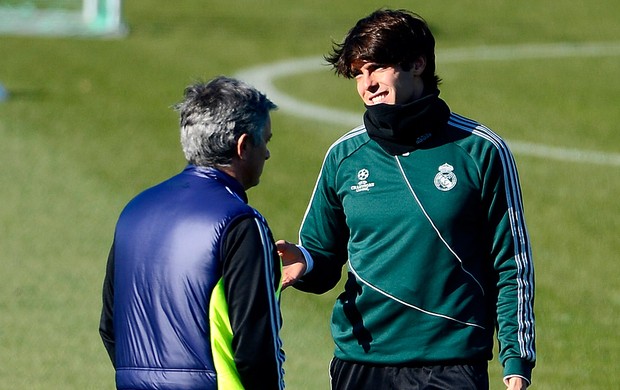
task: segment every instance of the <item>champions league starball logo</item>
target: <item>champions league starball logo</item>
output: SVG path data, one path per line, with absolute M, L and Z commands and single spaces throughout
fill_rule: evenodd
M 368 178 L 369 174 L 369 171 L 366 169 L 362 169 L 357 173 L 358 180 L 363 181 L 364 181 Z
M 355 191 L 356 192 L 369 191 L 373 186 L 374 188 L 375 183 L 369 183 L 367 180 L 370 175 L 369 170 L 365 168 L 358 170 L 357 177 L 358 181 L 356 185 L 351 186 L 351 190 Z
M 454 167 L 447 163 L 445 163 L 438 168 L 439 171 L 434 178 L 434 183 L 437 189 L 441 191 L 448 191 L 455 187 L 457 183 L 457 178 L 453 171 Z

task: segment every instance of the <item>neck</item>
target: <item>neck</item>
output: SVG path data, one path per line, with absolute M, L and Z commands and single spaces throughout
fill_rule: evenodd
M 235 164 L 233 164 L 226 166 L 218 165 L 213 168 L 215 168 L 225 173 L 240 183 L 243 188 L 243 189 L 247 191 L 249 187 L 246 184 L 243 179 L 243 175 L 241 174 L 240 170 L 236 168 Z
M 423 142 L 446 122 L 449 114 L 449 107 L 438 97 L 439 90 L 425 95 L 418 99 L 405 104 L 396 104 L 392 105 L 382 104 L 371 106 L 366 106 L 367 110 L 364 116 L 364 120 L 369 136 L 375 141 L 387 152 L 394 155 L 413 151 Z

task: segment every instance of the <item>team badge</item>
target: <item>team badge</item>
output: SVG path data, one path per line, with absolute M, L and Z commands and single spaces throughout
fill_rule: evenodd
M 368 170 L 368 169 L 363 168 L 358 171 L 357 175 L 357 179 L 358 181 L 356 185 L 351 186 L 351 190 L 357 192 L 365 191 L 369 191 L 371 189 L 370 188 L 374 187 L 375 183 L 370 183 L 366 180 L 369 178 L 370 174 Z
M 457 183 L 457 178 L 453 171 L 454 171 L 454 167 L 447 163 L 445 163 L 438 168 L 439 171 L 434 178 L 434 183 L 437 189 L 441 191 L 448 191 L 455 187 Z

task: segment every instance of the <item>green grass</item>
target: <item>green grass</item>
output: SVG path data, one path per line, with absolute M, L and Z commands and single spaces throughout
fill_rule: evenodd
M 131 33 L 123 40 L 107 40 L 1 36 L 0 41 L 0 82 L 11 92 L 11 99 L 0 103 L 0 220 L 2 277 L 0 288 L 0 389 L 112 389 L 114 374 L 97 332 L 101 286 L 107 253 L 118 213 L 132 195 L 180 170 L 184 164 L 178 143 L 177 116 L 170 107 L 180 99 L 184 87 L 193 81 L 293 57 L 319 56 L 328 52 L 332 39 L 339 40 L 357 19 L 384 4 L 371 1 L 315 1 L 309 6 L 281 0 L 235 2 L 186 0 L 174 2 L 134 0 L 123 5 Z M 608 389 L 620 386 L 616 368 L 620 355 L 620 340 L 615 336 L 620 316 L 620 285 L 617 280 L 617 235 L 620 230 L 619 167 L 552 160 L 517 153 L 529 230 L 533 241 L 537 275 L 538 366 L 533 373 L 536 389 Z M 444 81 L 441 93 L 455 111 L 485 123 L 510 140 L 618 154 L 620 142 L 618 101 L 620 61 L 618 56 L 442 64 L 438 57 L 438 70 Z M 412 7 L 428 19 L 435 32 L 439 50 L 487 45 L 568 42 L 618 42 L 620 3 L 611 0 L 538 2 L 476 1 L 454 2 L 393 1 L 392 7 Z M 264 213 L 277 237 L 294 240 L 326 148 L 347 128 L 298 118 L 284 111 L 274 113 L 271 156 L 260 185 L 249 192 L 251 203 Z M 331 306 L 337 290 L 318 297 L 287 289 L 283 294 L 284 339 L 287 356 L 287 382 L 290 389 L 328 389 L 327 369 L 333 349 L 328 329 Z M 354 111 L 361 109 L 352 83 L 324 70 L 276 80 L 276 85 L 290 95 L 317 104 Z M 502 389 L 498 362 L 491 363 L 492 389 Z

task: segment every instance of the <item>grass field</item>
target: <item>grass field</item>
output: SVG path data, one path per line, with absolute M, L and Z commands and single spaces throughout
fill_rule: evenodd
M 438 52 L 497 45 L 610 43 L 616 50 L 588 55 L 584 53 L 552 58 L 518 58 L 490 61 L 438 62 L 438 72 L 443 79 L 442 94 L 454 111 L 481 121 L 511 141 L 564 150 L 557 158 L 534 155 L 527 147 L 514 150 L 522 181 L 528 227 L 533 241 L 537 278 L 538 364 L 534 372 L 534 389 L 620 389 L 620 340 L 616 332 L 620 323 L 619 241 L 620 217 L 619 144 L 620 3 L 614 0 L 536 2 L 480 1 L 391 2 L 314 0 L 310 6 L 282 0 L 254 1 L 132 1 L 123 4 L 130 33 L 125 39 L 110 40 L 0 36 L 0 81 L 11 93 L 10 99 L 0 103 L 0 266 L 0 389 L 114 389 L 114 373 L 97 333 L 101 284 L 116 217 L 133 194 L 178 172 L 184 165 L 178 142 L 177 117 L 170 107 L 181 98 L 183 88 L 193 81 L 221 74 L 234 75 L 246 68 L 292 58 L 324 55 L 333 39 L 338 41 L 355 21 L 380 6 L 407 7 L 425 16 L 436 34 Z M 266 166 L 261 185 L 249 191 L 250 202 L 265 214 L 277 238 L 294 239 L 326 148 L 348 128 L 297 116 L 283 109 L 273 115 L 272 157 Z M 288 389 L 328 389 L 327 368 L 333 347 L 328 331 L 330 310 L 337 291 L 316 297 L 290 290 L 283 292 L 284 339 L 286 352 Z M 351 82 L 337 78 L 328 71 L 319 69 L 273 80 L 278 89 L 308 103 L 355 112 L 361 109 Z M 491 363 L 492 389 L 501 389 L 499 362 Z M 583 155 L 605 156 L 598 162 L 578 160 Z

